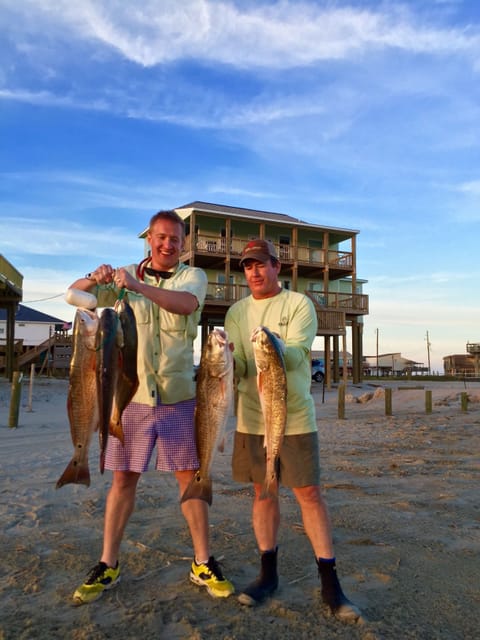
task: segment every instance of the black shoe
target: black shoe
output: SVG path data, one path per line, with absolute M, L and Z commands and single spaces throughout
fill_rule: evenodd
M 256 580 L 246 587 L 238 597 L 240 603 L 247 606 L 255 606 L 261 603 L 274 593 L 278 586 L 278 578 L 268 582 L 259 577 Z
M 317 563 L 322 585 L 321 593 L 323 602 L 329 612 L 342 622 L 355 623 L 362 618 L 362 614 L 359 608 L 348 599 L 343 592 L 337 576 L 335 562 L 334 560 L 329 561 L 325 561 L 318 559 Z
M 262 602 L 274 593 L 278 586 L 277 561 L 277 549 L 263 552 L 261 556 L 261 568 L 260 575 L 239 594 L 238 599 L 241 604 L 248 606 L 255 606 Z

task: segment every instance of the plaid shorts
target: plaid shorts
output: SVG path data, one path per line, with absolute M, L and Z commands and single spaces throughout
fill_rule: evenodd
M 157 449 L 156 471 L 172 471 L 195 470 L 199 468 L 199 463 L 195 441 L 194 422 L 195 398 L 173 404 L 159 404 L 155 407 L 137 403 L 130 403 L 123 412 L 122 423 L 125 442 L 124 446 L 116 437 L 109 435 L 106 453 L 105 468 L 112 471 L 130 471 L 140 473 L 147 471 L 156 444 Z

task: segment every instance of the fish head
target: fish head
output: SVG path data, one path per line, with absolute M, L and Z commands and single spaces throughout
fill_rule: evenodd
M 219 329 L 215 329 L 208 334 L 202 357 L 201 365 L 207 368 L 210 376 L 223 376 L 233 365 L 233 355 L 229 345 L 228 336 L 224 330 Z
M 284 346 L 283 341 L 267 328 L 263 326 L 259 326 L 252 331 L 251 339 L 253 345 L 257 369 L 263 370 L 268 369 L 273 359 L 283 361 Z
M 74 323 L 74 332 L 84 337 L 95 336 L 99 325 L 99 318 L 96 312 L 85 308 L 77 308 Z

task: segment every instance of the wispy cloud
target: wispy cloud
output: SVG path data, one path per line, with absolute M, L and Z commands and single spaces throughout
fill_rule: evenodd
M 319 61 L 352 58 L 375 50 L 392 49 L 431 54 L 461 53 L 477 57 L 479 44 L 478 31 L 437 27 L 438 17 L 430 16 L 431 24 L 413 19 L 406 5 L 388 6 L 388 10 L 347 7 L 340 8 L 319 6 L 315 3 L 295 1 L 246 3 L 242 6 L 232 1 L 184 0 L 180 3 L 176 0 L 148 1 L 135 5 L 118 0 L 95 2 L 89 0 L 72 3 L 66 0 L 26 0 L 17 7 L 29 29 L 36 24 L 42 29 L 48 21 L 50 30 L 56 26 L 58 35 L 68 28 L 68 35 L 118 51 L 126 59 L 147 67 L 180 60 L 193 59 L 232 65 L 238 68 L 260 67 L 283 68 L 310 65 Z

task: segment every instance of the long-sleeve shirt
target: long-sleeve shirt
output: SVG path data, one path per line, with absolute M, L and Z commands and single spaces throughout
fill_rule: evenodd
M 137 363 L 139 382 L 139 387 L 132 401 L 153 406 L 157 404 L 158 395 L 164 404 L 171 404 L 190 399 L 195 398 L 195 383 L 193 379 L 193 342 L 196 336 L 207 289 L 207 277 L 203 270 L 180 263 L 171 278 L 156 280 L 155 276 L 144 275 L 143 281 L 147 284 L 161 288 L 192 293 L 197 298 L 198 304 L 196 311 L 189 315 L 182 315 L 168 312 L 141 295 L 131 291 L 127 293 L 128 301 L 135 315 L 138 337 L 138 348 Z M 118 296 L 118 290 L 108 285 L 99 287 L 97 292 L 98 306 L 112 306 Z M 136 264 L 124 268 L 136 279 Z
M 287 415 L 286 436 L 317 431 L 314 402 L 310 391 L 311 385 L 311 362 L 310 351 L 317 329 L 317 318 L 312 302 L 303 294 L 283 289 L 277 295 L 264 299 L 255 299 L 251 295 L 237 302 L 228 310 L 225 321 L 225 327 L 229 340 L 234 343 L 235 373 L 239 379 L 238 392 L 237 431 L 245 433 L 264 434 L 264 425 L 256 379 L 256 369 L 251 334 L 256 327 L 261 325 L 280 335 L 286 346 L 285 359 L 287 382 Z

